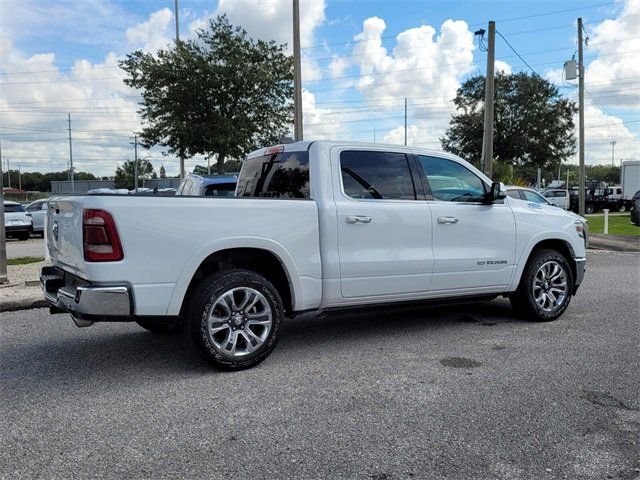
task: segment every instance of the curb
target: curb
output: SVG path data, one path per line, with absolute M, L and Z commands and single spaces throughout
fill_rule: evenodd
M 40 299 L 30 298 L 32 299 L 13 300 L 2 302 L 0 304 L 0 313 L 31 309 L 48 307 L 49 303 L 45 299 Z
M 599 249 L 624 252 L 640 252 L 640 237 L 636 236 L 616 235 L 592 234 L 589 237 L 589 243 L 588 248 L 595 249 Z

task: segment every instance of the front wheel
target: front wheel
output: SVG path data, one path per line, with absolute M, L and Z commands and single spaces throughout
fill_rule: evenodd
M 551 321 L 560 317 L 568 307 L 571 300 L 573 288 L 573 277 L 571 269 L 565 257 L 555 250 L 544 249 L 534 252 L 524 271 L 518 288 L 510 298 L 513 308 L 519 313 L 535 321 Z
M 622 213 L 626 211 L 626 205 L 624 204 L 620 204 L 618 208 L 618 211 Z
M 29 240 L 30 236 L 30 233 L 28 231 L 27 233 L 23 233 L 15 236 L 21 241 L 25 241 Z
M 277 290 L 266 278 L 252 271 L 237 269 L 214 273 L 202 281 L 193 295 L 188 315 L 188 323 L 194 348 L 201 356 L 216 368 L 222 370 L 238 370 L 252 367 L 260 363 L 272 353 L 279 338 L 280 328 L 284 315 L 284 310 L 281 298 Z
M 592 214 L 595 210 L 594 206 L 591 204 L 587 204 L 585 207 L 585 213 L 588 214 Z

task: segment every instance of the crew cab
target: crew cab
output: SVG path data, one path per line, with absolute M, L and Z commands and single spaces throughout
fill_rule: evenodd
M 48 206 L 47 245 L 54 266 L 42 269 L 41 284 L 53 313 L 68 312 L 79 327 L 106 321 L 134 321 L 154 332 L 170 333 L 185 328 L 195 349 L 218 369 L 239 369 L 256 365 L 272 352 L 280 335 L 283 319 L 307 311 L 412 301 L 487 299 L 505 295 L 518 312 L 538 321 L 554 320 L 564 313 L 585 275 L 586 225 L 574 215 L 553 207 L 507 197 L 503 184 L 493 182 L 467 162 L 451 154 L 403 146 L 345 142 L 307 141 L 259 149 L 244 160 L 234 197 L 182 196 L 153 198 L 110 195 L 52 197 Z

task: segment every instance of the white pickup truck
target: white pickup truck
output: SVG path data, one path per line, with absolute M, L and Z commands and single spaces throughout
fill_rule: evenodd
M 169 333 L 185 327 L 196 350 L 218 369 L 239 369 L 256 365 L 273 351 L 284 319 L 305 311 L 406 301 L 487 299 L 508 296 L 516 310 L 537 321 L 556 320 L 567 308 L 585 273 L 586 225 L 577 216 L 557 208 L 507 197 L 504 186 L 493 182 L 465 161 L 449 154 L 402 146 L 316 141 L 264 148 L 249 155 L 243 165 L 234 197 L 61 196 L 50 199 L 46 242 L 54 266 L 43 268 L 40 281 L 53 313 L 69 312 L 79 327 L 102 321 L 134 321 L 154 332 Z

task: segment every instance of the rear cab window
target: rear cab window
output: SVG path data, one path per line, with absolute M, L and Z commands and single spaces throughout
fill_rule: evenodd
M 291 152 L 281 152 L 248 158 L 244 162 L 239 177 L 236 190 L 236 197 L 286 198 L 291 199 L 310 199 L 309 162 L 308 151 L 293 151 Z

